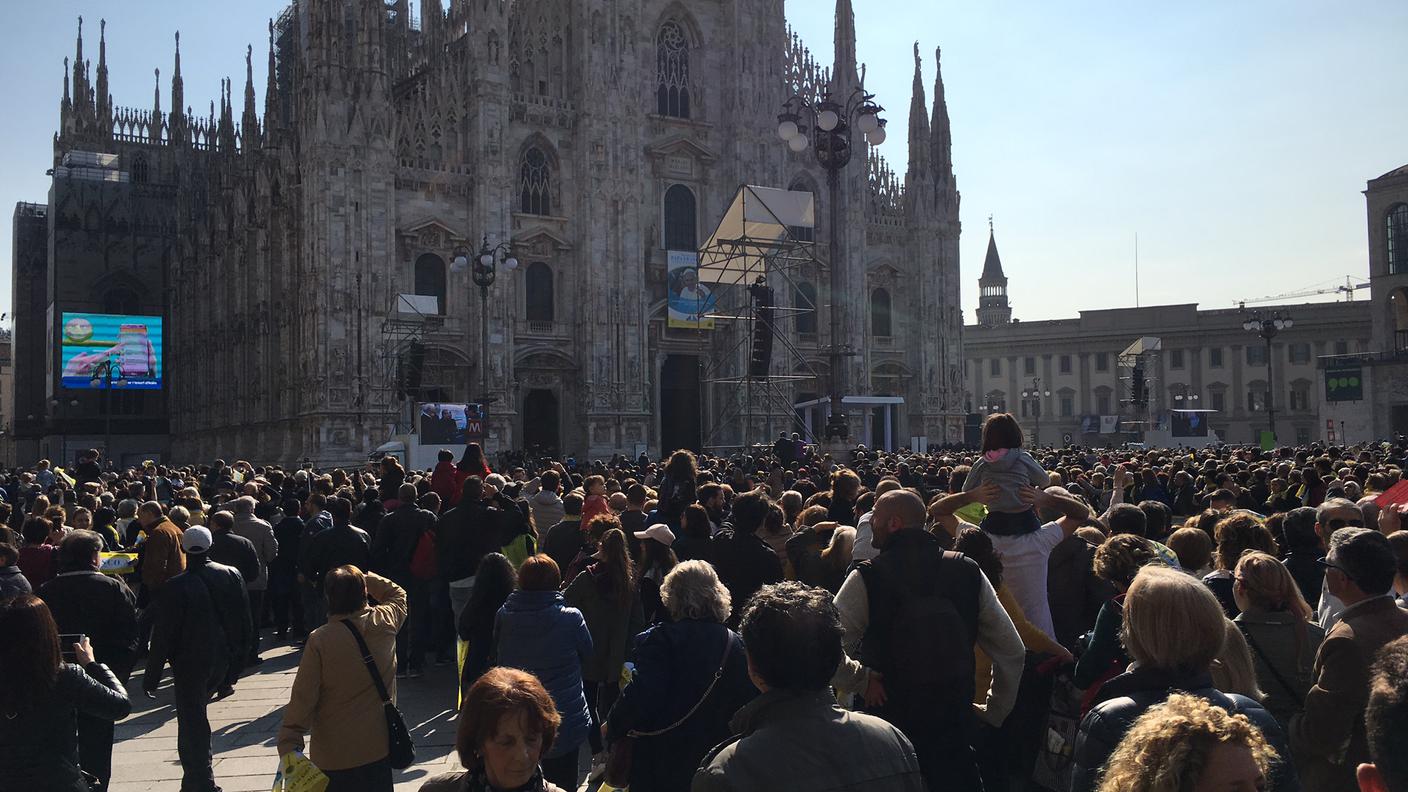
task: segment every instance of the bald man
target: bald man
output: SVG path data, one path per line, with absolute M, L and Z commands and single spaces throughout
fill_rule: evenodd
M 979 718 L 995 727 L 1000 726 L 1015 702 L 1025 656 L 1024 646 L 990 583 L 971 559 L 943 550 L 936 537 L 924 530 L 926 508 L 917 494 L 904 489 L 887 492 L 876 501 L 871 520 L 872 540 L 879 554 L 851 571 L 834 600 L 841 617 L 846 654 L 832 682 L 836 687 L 863 695 L 867 711 L 886 719 L 904 731 L 914 745 L 925 780 L 931 789 L 982 790 L 973 744 Z M 973 649 L 976 644 L 993 660 L 993 677 L 983 705 L 973 705 Z

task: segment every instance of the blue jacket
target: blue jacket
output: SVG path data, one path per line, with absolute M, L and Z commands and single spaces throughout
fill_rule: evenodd
M 709 751 L 732 735 L 729 722 L 737 710 L 759 695 L 748 676 L 746 654 L 741 639 L 721 624 L 699 620 L 659 623 L 637 636 L 633 653 L 627 658 L 635 664 L 635 673 L 606 718 L 609 745 L 632 731 L 651 732 L 668 729 L 663 734 L 638 737 L 634 752 L 629 785 L 632 792 L 672 792 L 689 789 L 694 772 Z M 722 664 L 723 672 L 713 689 L 709 689 Z
M 562 595 L 554 591 L 520 591 L 513 592 L 497 614 L 495 629 L 495 656 L 490 664 L 515 667 L 532 673 L 539 679 L 553 699 L 562 721 L 548 758 L 556 757 L 575 750 L 587 737 L 590 721 L 582 682 L 582 667 L 593 655 L 593 643 L 581 611 L 566 606 Z

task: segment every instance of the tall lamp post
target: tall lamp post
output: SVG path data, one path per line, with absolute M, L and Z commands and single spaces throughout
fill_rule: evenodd
M 111 469 L 113 463 L 111 422 L 112 412 L 112 392 L 114 385 L 120 386 L 125 385 L 120 366 L 109 356 L 97 363 L 90 372 L 90 382 L 94 388 L 101 386 L 104 391 L 104 404 L 105 440 L 104 453 Z
M 473 282 L 479 289 L 481 301 L 481 384 L 480 403 L 485 404 L 490 402 L 489 385 L 489 341 L 488 300 L 489 290 L 496 278 L 498 267 L 500 263 L 510 272 L 517 268 L 518 262 L 513 253 L 511 241 L 504 241 L 492 246 L 488 242 L 485 234 L 478 252 L 471 263 L 467 249 L 459 247 L 453 254 L 452 265 L 456 272 L 472 266 L 471 275 Z
M 845 263 L 840 243 L 840 214 L 839 210 L 840 174 L 851 160 L 855 146 L 854 131 L 860 130 L 867 145 L 878 146 L 886 140 L 885 121 L 878 116 L 884 109 L 873 102 L 874 96 L 858 86 L 845 98 L 834 97 L 829 91 L 823 93 L 819 101 L 797 93 L 784 102 L 777 129 L 779 136 L 793 152 L 800 153 L 812 146 L 816 161 L 827 174 L 829 210 L 828 231 L 829 235 L 830 301 L 828 364 L 830 368 L 830 414 L 826 428 L 826 438 L 846 440 L 849 433 L 842 400 L 846 387 L 844 358 L 855 353 L 841 342 L 840 300 L 845 291 Z
M 1032 447 L 1040 447 L 1040 423 L 1043 397 L 1049 398 L 1052 394 L 1050 390 L 1043 391 L 1041 387 L 1041 381 L 1040 377 L 1034 377 L 1030 389 L 1022 391 L 1022 397 L 1031 401 L 1033 406 L 1035 422 L 1035 435 Z
M 1268 415 L 1268 427 L 1273 440 L 1276 436 L 1275 415 L 1273 395 L 1275 390 L 1272 351 L 1272 339 L 1282 330 L 1289 330 L 1294 324 L 1288 313 L 1277 311 L 1268 316 L 1259 311 L 1254 311 L 1244 320 L 1243 327 L 1247 331 L 1257 333 L 1266 343 L 1267 387 L 1265 404 Z

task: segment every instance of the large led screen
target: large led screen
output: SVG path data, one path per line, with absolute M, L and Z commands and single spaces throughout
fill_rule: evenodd
M 162 318 L 158 316 L 137 316 L 63 312 L 62 317 L 60 357 L 62 386 L 71 389 L 102 389 L 110 382 L 113 388 L 159 390 L 162 386 Z

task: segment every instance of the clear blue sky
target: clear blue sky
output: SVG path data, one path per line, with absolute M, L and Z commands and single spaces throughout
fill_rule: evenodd
M 1028 320 L 1072 316 L 1080 309 L 1134 305 L 1134 238 L 1138 233 L 1142 303 L 1197 302 L 1214 307 L 1367 275 L 1365 181 L 1408 162 L 1408 108 L 1402 83 L 1408 71 L 1408 4 L 1398 0 L 1246 0 L 1201 0 L 1172 4 L 972 0 L 894 4 L 856 0 L 860 56 L 891 122 L 883 154 L 902 172 L 915 38 L 919 38 L 931 102 L 935 44 L 942 46 L 956 169 L 962 195 L 964 304 L 970 323 L 987 236 L 987 215 L 993 213 L 1016 316 Z M 44 201 L 65 56 L 72 54 L 76 16 L 85 16 L 85 55 L 97 61 L 97 19 L 107 16 L 111 91 L 118 105 L 150 106 L 154 68 L 162 68 L 163 110 L 168 110 L 173 31 L 180 28 L 187 102 L 202 114 L 217 95 L 220 77 L 232 76 L 238 103 L 243 80 L 245 43 L 255 44 L 255 82 L 262 106 L 266 19 L 283 8 L 283 0 L 225 3 L 164 0 L 8 3 L 0 47 L 4 115 L 0 115 L 0 310 L 9 310 L 10 213 L 16 200 Z M 822 61 L 830 62 L 834 0 L 787 0 L 789 19 Z

